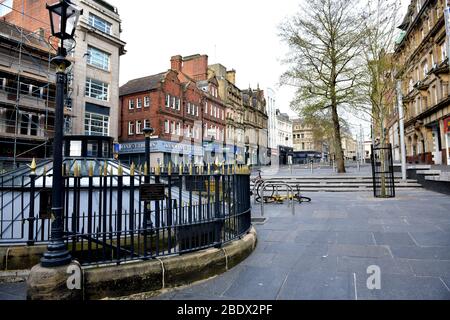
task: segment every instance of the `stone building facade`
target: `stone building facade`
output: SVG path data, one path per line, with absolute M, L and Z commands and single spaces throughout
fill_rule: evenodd
M 407 154 L 407 162 L 412 163 L 439 164 L 450 164 L 450 140 L 448 124 L 450 120 L 450 110 L 448 48 L 444 17 L 445 0 L 415 0 L 410 3 L 408 11 L 400 28 L 402 32 L 396 44 L 394 57 L 399 63 L 399 72 L 395 75 L 402 83 L 403 102 L 405 111 L 405 139 Z M 393 105 L 393 111 L 387 125 L 391 142 L 398 141 L 398 127 L 396 123 L 398 119 L 398 115 Z
M 243 103 L 245 110 L 244 120 L 245 128 L 245 137 L 246 159 L 245 163 L 249 165 L 266 165 L 270 161 L 267 159 L 268 137 L 268 119 L 266 107 L 266 101 L 264 95 L 264 91 L 259 88 L 255 89 L 250 88 L 242 91 L 243 95 Z
M 220 64 L 209 65 L 209 69 L 216 75 L 219 85 L 219 95 L 226 105 L 226 142 L 230 152 L 234 154 L 235 159 L 240 163 L 246 163 L 245 131 L 245 125 L 244 121 L 245 113 L 245 109 L 243 103 L 243 95 L 241 90 L 236 85 L 236 70 L 229 70 L 224 66 Z
M 120 120 L 121 133 L 119 138 L 121 145 L 120 158 L 129 163 L 144 163 L 145 139 L 143 128 L 151 126 L 154 130 L 151 146 L 151 165 L 171 162 L 175 164 L 192 162 L 199 164 L 206 162 L 211 163 L 224 160 L 227 156 L 225 148 L 226 126 L 225 114 L 226 108 L 218 93 L 219 84 L 214 74 L 208 71 L 207 56 L 194 55 L 187 57 L 175 56 L 171 58 L 171 68 L 165 72 L 147 77 L 131 80 L 120 88 L 121 122 Z
M 220 162 L 259 165 L 258 151 L 267 154 L 267 114 L 265 108 L 264 93 L 261 89 L 241 91 L 235 84 L 235 70 L 228 71 L 222 64 L 208 65 L 208 56 L 198 54 L 184 57 L 178 55 L 171 57 L 171 67 L 167 72 L 130 81 L 120 88 L 121 120 L 121 133 L 119 138 L 121 145 L 120 157 L 127 162 L 144 163 L 144 139 L 143 128 L 149 126 L 156 130 L 152 139 L 151 156 L 152 165 L 171 161 L 175 164 L 193 162 L 197 164 Z M 147 96 L 150 102 L 148 106 L 142 102 Z M 142 106 L 137 111 L 135 107 L 138 103 Z

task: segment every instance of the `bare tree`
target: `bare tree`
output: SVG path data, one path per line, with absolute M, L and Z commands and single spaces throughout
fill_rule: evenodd
M 374 136 L 379 138 L 381 143 L 386 143 L 385 127 L 387 118 L 392 111 L 395 103 L 395 81 L 394 77 L 397 66 L 397 62 L 393 58 L 393 47 L 395 43 L 394 39 L 397 33 L 396 31 L 399 20 L 400 4 L 400 0 L 366 0 L 366 10 L 364 22 L 364 27 L 366 35 L 360 62 L 364 67 L 365 71 L 358 84 L 359 98 L 352 107 L 364 115 L 368 116 L 373 126 Z
M 290 52 L 286 60 L 290 67 L 281 77 L 281 84 L 293 84 L 298 87 L 296 98 L 291 104 L 292 109 L 299 112 L 300 116 L 307 114 L 312 115 L 328 109 L 333 127 L 333 136 L 338 172 L 345 173 L 344 157 L 342 149 L 340 117 L 339 112 L 340 107 L 353 104 L 357 94 L 355 88 L 362 74 L 361 68 L 354 64 L 356 57 L 360 54 L 364 36 L 363 19 L 359 11 L 358 1 L 352 0 L 311 0 L 306 4 L 301 6 L 300 12 L 281 23 L 279 37 L 289 45 Z
M 397 68 L 397 63 L 393 57 L 393 51 L 395 43 L 394 39 L 399 21 L 400 4 L 400 0 L 366 0 L 365 7 L 364 27 L 366 36 L 361 57 L 361 63 L 366 71 L 358 84 L 358 90 L 361 94 L 352 109 L 358 111 L 369 118 L 372 124 L 373 130 L 372 135 L 375 136 L 381 145 L 385 145 L 388 141 L 385 128 L 387 120 L 395 109 L 396 100 L 394 75 Z M 381 164 L 380 191 L 381 196 L 386 196 L 386 178 L 384 174 L 389 162 L 386 156 L 384 149 L 381 149 L 378 160 Z

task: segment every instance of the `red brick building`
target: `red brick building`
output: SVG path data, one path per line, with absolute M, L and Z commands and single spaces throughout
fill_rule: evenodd
M 155 129 L 152 139 L 151 148 L 151 161 L 153 166 L 157 163 L 167 163 L 171 161 L 175 164 L 192 161 L 196 163 L 211 162 L 217 157 L 221 158 L 225 135 L 225 107 L 223 102 L 218 96 L 218 83 L 214 73 L 208 72 L 208 56 L 195 55 L 188 57 L 174 56 L 171 60 L 171 69 L 166 72 L 151 76 L 132 80 L 120 88 L 120 101 L 121 111 L 120 128 L 121 158 L 127 162 L 144 163 L 145 139 L 143 130 L 147 125 Z M 204 143 L 206 152 L 201 149 Z

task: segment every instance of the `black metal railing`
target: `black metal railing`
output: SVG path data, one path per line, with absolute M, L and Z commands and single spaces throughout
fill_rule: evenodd
M 225 166 L 212 168 L 182 166 L 153 168 L 149 173 L 146 169 L 124 168 L 114 161 L 83 161 L 72 159 L 65 162 L 64 224 L 65 240 L 73 258 L 84 265 L 122 262 L 184 253 L 210 247 L 218 247 L 245 234 L 251 226 L 250 205 L 250 179 L 248 167 Z M 0 220 L 0 245 L 15 243 L 29 246 L 50 241 L 52 168 L 45 167 L 27 174 L 1 177 L 0 196 L 1 213 Z
M 373 184 L 374 196 L 377 198 L 395 198 L 395 178 L 393 165 L 392 148 L 390 144 L 382 146 L 372 146 L 372 154 L 371 158 L 372 162 L 372 170 Z

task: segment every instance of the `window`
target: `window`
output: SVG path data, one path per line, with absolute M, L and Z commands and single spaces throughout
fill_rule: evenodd
M 172 106 L 171 104 L 172 109 L 175 109 L 176 107 L 176 97 L 172 97 Z
M 94 47 L 88 46 L 88 56 L 87 63 L 93 66 L 97 67 L 106 71 L 109 71 L 110 65 L 110 54 L 103 51 Z
M 177 121 L 176 128 L 176 133 L 179 137 L 181 134 L 181 124 L 178 122 Z
M 191 105 L 188 101 L 187 106 L 187 114 L 191 114 L 191 110 L 190 112 L 191 108 Z
M 150 128 L 150 120 L 146 120 L 148 119 L 144 120 L 144 128 Z
M 441 62 L 443 62 L 447 57 L 447 48 L 445 40 L 441 45 L 440 48 L 441 46 Z
M 176 98 L 176 110 L 180 111 L 180 98 Z
M 205 114 L 209 113 L 208 112 L 208 104 L 206 101 L 205 106 Z
M 142 121 L 138 120 L 137 122 L 136 120 L 136 134 L 142 134 Z
M 112 24 L 108 22 L 104 19 L 97 16 L 91 13 L 89 15 L 89 25 L 102 32 L 109 34 L 111 34 L 111 30 Z
M 106 83 L 88 78 L 86 80 L 85 96 L 104 101 L 108 101 L 109 89 L 109 85 Z
M 172 121 L 171 129 L 171 133 L 174 134 L 175 134 L 176 127 L 175 122 L 176 121 Z
M 151 97 L 148 96 L 144 97 L 144 107 L 150 107 L 150 98 Z
M 166 95 L 166 108 L 169 108 L 170 106 L 171 97 L 168 93 L 168 95 Z
M 199 114 L 199 106 L 196 106 L 196 115 L 198 118 Z
M 85 134 L 87 135 L 100 136 L 108 136 L 109 134 L 109 116 L 105 115 L 87 112 L 85 114 Z
M 140 108 L 138 109 L 142 108 L 142 99 L 141 98 L 137 98 L 137 108 Z
M 129 123 L 128 121 L 128 135 L 134 135 L 134 126 L 135 126 L 134 122 L 130 121 Z
M 187 125 L 186 129 L 185 136 L 189 138 L 190 136 L 190 134 L 191 130 L 190 125 Z
M 166 133 L 170 133 L 170 125 L 169 120 L 165 120 L 164 125 L 164 132 Z
M 129 110 L 135 109 L 134 108 L 134 99 L 130 99 L 129 102 Z

